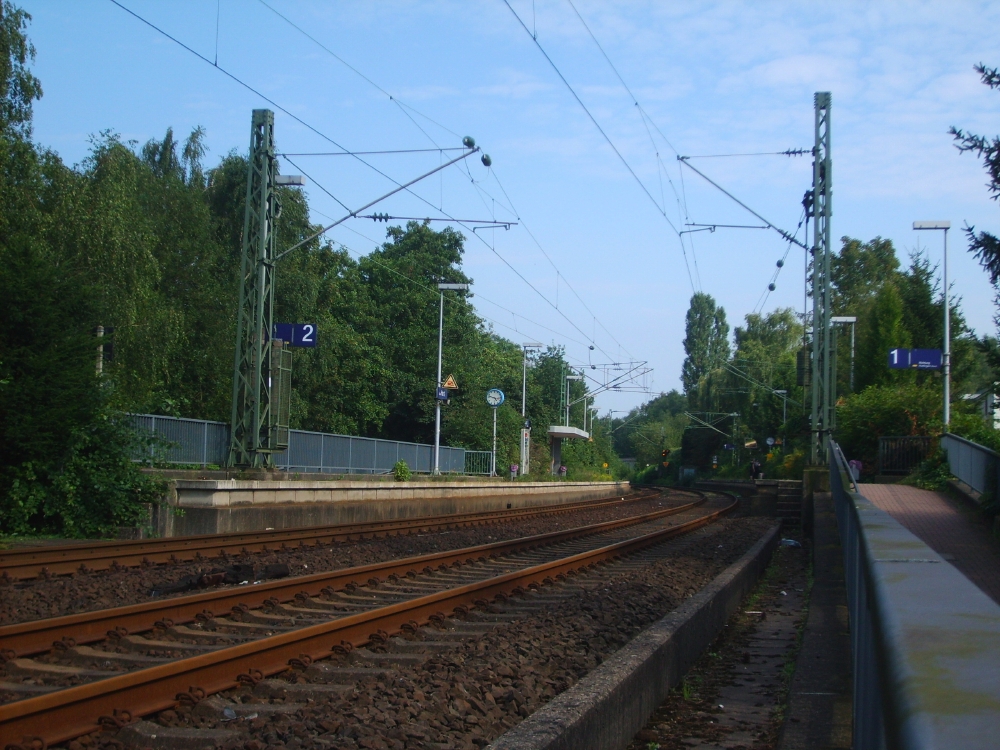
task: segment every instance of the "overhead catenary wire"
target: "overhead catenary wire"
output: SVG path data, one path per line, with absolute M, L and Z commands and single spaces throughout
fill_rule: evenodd
M 364 151 L 312 152 L 280 152 L 275 155 L 282 157 L 290 156 L 299 157 L 340 156 L 371 155 L 388 155 L 418 153 L 435 153 L 462 150 L 462 147 L 437 147 L 435 148 L 411 149 L 398 149 L 384 150 Z
M 271 6 L 264 0 L 258 0 L 261 4 L 284 21 L 290 26 L 299 32 L 331 56 L 341 64 L 349 69 L 367 83 L 401 107 L 405 106 L 428 121 L 457 136 L 457 133 L 449 129 L 445 126 L 413 108 L 403 104 L 403 102 L 389 92 L 373 80 L 367 76 L 357 68 L 352 65 L 345 60 L 328 47 L 286 16 L 285 16 Z M 528 233 L 532 240 L 542 251 L 548 261 L 552 264 L 556 271 L 558 276 L 568 285 L 566 278 L 559 270 L 548 255 L 542 248 L 536 237 L 528 229 Z M 596 317 L 590 309 L 586 305 L 576 290 L 570 287 L 574 295 L 583 305 L 596 321 Z M 610 332 L 604 324 L 600 323 L 602 329 L 614 340 L 617 345 L 621 347 L 621 345 Z M 491 251 L 500 256 L 495 247 L 486 242 L 482 237 L 478 238 L 491 249 Z M 587 336 L 584 332 L 567 318 L 567 319 L 582 335 Z M 527 280 L 509 264 L 506 264 L 517 273 L 527 284 Z M 523 220 L 512 208 L 512 212 L 523 225 Z M 445 212 L 440 207 L 436 207 L 438 210 L 450 219 L 452 218 Z M 470 180 L 474 185 L 478 185 L 472 176 L 470 171 L 469 173 Z M 589 343 L 593 344 L 597 344 L 592 337 Z M 421 198 L 423 201 L 429 205 L 433 205 L 427 201 Z M 559 310 L 558 304 L 554 305 L 556 310 Z M 366 152 L 354 152 L 352 153 L 362 154 Z M 463 223 L 456 219 L 451 219 L 459 223 Z M 510 201 L 509 196 L 506 196 L 509 203 Z M 466 170 L 468 173 L 468 167 L 466 164 Z M 507 261 L 501 257 L 504 263 Z M 542 297 L 551 304 L 544 296 Z M 685 264 L 687 261 L 685 253 Z M 677 231 L 675 227 L 674 229 L 675 233 Z M 420 128 L 422 132 L 424 132 L 422 128 Z M 663 218 L 667 218 L 665 214 Z M 535 291 L 538 292 L 537 288 Z
M 449 218 L 467 229 L 469 228 L 429 201 L 400 183 L 381 170 L 365 161 L 355 152 L 349 150 L 336 141 L 258 90 L 243 81 L 239 77 L 214 63 L 203 55 L 130 9 L 117 0 L 109 1 L 155 31 L 221 72 L 227 77 L 273 106 L 309 130 L 348 154 L 360 162 L 427 205 L 439 211 Z M 493 252 L 497 257 L 541 298 L 547 303 L 576 330 L 587 339 L 587 334 L 550 300 L 519 271 L 477 233 L 473 232 L 474 236 Z M 325 192 L 333 197 L 327 189 L 321 188 Z M 609 354 L 601 349 L 604 354 L 610 358 Z
M 456 137 L 462 137 L 458 133 L 402 101 L 384 89 L 375 82 L 323 44 L 304 29 L 292 21 L 263 0 L 258 0 L 258 2 L 325 51 L 344 66 L 382 93 L 398 107 L 409 119 L 413 119 L 407 111 L 412 112 L 427 121 Z M 432 138 L 414 121 L 415 125 L 433 142 Z
M 668 183 L 676 199 L 678 214 L 683 222 L 689 220 L 686 196 L 679 194 L 672 178 L 661 158 L 659 150 L 650 128 L 652 126 L 669 148 L 677 154 L 677 150 L 652 119 L 642 106 L 637 97 L 628 85 L 619 71 L 582 15 L 571 0 L 566 0 L 616 77 L 630 97 L 653 147 L 657 163 L 657 173 L 660 184 L 661 202 L 664 212 L 666 208 L 666 201 L 662 184 L 662 175 L 666 174 Z M 694 275 L 698 290 L 702 287 L 696 251 L 692 237 L 688 236 L 688 245 L 691 251 L 691 258 L 694 265 Z M 676 230 L 683 249 L 683 232 Z
M 693 171 L 735 202 L 757 218 L 779 234 L 786 240 L 806 249 L 804 244 L 796 239 L 789 233 L 776 225 L 751 208 L 702 172 L 687 162 L 685 157 L 677 156 L 680 163 Z
M 508 0 L 503 1 L 525 32 L 531 37 L 533 42 L 570 93 L 584 111 L 587 116 L 598 131 L 664 219 L 678 237 L 686 270 L 692 290 L 697 291 L 685 248 L 678 229 L 673 223 L 641 179 L 593 115 L 558 67 L 510 4 Z
M 451 130 L 437 121 L 433 119 L 404 103 L 357 68 L 349 63 L 344 59 L 309 33 L 299 25 L 292 21 L 292 20 L 275 9 L 264 0 L 258 0 L 261 4 L 284 21 L 286 23 L 311 41 L 321 49 L 355 74 L 371 86 L 387 97 L 401 108 L 405 107 L 428 121 L 454 135 L 457 137 L 459 135 L 455 131 Z M 536 246 L 542 251 L 546 258 L 557 272 L 557 281 L 561 278 L 569 286 L 574 295 L 581 303 L 596 322 L 596 317 L 579 295 L 568 283 L 566 278 L 559 270 L 548 255 L 541 246 L 536 237 L 525 227 Z M 600 326 L 612 339 L 620 348 L 624 348 L 622 346 L 601 321 Z M 478 184 L 472 176 L 468 169 L 468 165 L 466 164 L 466 170 L 473 185 L 479 188 Z M 524 224 L 523 219 L 511 208 L 511 212 L 516 216 L 523 226 Z M 479 238 L 497 255 L 495 247 L 486 243 L 480 236 Z M 415 125 L 427 136 L 426 132 L 414 122 Z M 447 216 L 447 212 L 446 214 L 439 205 L 438 210 Z M 596 344 L 595 340 L 591 338 L 590 344 Z M 673 184 L 668 175 L 668 180 L 673 188 Z M 584 332 L 574 325 L 575 328 L 582 333 Z M 695 258 L 695 265 L 697 270 L 697 263 Z M 555 306 L 558 311 L 558 302 Z M 424 200 L 429 205 L 434 205 Z M 510 202 L 509 196 L 507 196 L 508 202 Z M 365 152 L 355 152 L 360 154 Z M 682 242 L 682 252 L 683 250 L 683 240 Z M 685 253 L 685 263 L 687 262 Z M 700 288 L 700 278 L 698 284 Z M 676 188 L 674 190 L 676 196 Z M 493 173 L 495 178 L 495 173 Z M 693 245 L 692 250 L 693 253 Z M 690 270 L 689 275 L 690 278 Z

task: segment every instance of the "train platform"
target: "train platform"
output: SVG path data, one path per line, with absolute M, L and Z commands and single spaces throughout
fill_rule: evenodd
M 901 484 L 874 484 L 864 483 L 859 485 L 861 494 L 880 509 L 884 510 L 961 572 L 996 603 L 1000 604 L 1000 542 L 993 538 L 984 524 L 979 521 L 972 507 L 944 493 L 925 490 Z

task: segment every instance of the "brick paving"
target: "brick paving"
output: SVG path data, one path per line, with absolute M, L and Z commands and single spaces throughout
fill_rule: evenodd
M 935 551 L 940 554 L 996 602 L 1000 605 L 1000 545 L 989 533 L 983 524 L 976 522 L 971 509 L 963 509 L 958 501 L 944 494 L 899 484 L 860 484 L 861 494 L 882 510 L 887 512 Z

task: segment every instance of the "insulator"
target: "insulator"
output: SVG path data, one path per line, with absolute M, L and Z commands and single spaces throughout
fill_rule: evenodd
M 784 260 L 783 259 L 779 259 L 776 263 L 776 265 L 778 268 L 782 268 L 784 264 Z
M 483 154 L 481 158 L 482 163 L 486 168 L 491 167 L 492 163 L 491 157 L 487 154 Z
M 469 136 L 465 136 L 462 141 L 463 145 L 467 148 L 475 148 L 475 141 L 473 137 Z
M 775 291 L 776 287 L 777 286 L 773 283 L 770 283 L 768 286 L 769 291 Z

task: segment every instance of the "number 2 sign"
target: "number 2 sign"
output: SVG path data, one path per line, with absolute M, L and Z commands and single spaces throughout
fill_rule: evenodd
M 292 346 L 305 347 L 315 347 L 317 344 L 317 326 L 314 324 L 300 324 L 278 323 L 274 325 L 273 338 L 282 340 Z

